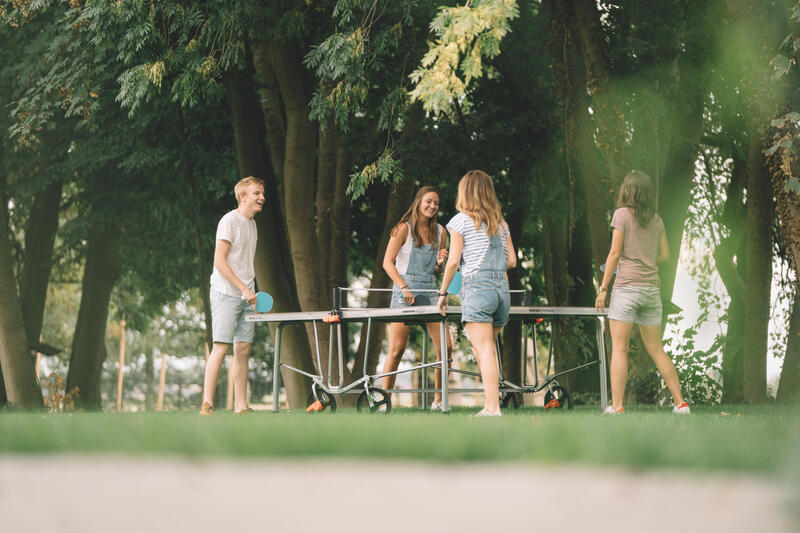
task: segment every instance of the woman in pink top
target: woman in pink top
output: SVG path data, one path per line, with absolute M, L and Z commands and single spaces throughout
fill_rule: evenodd
M 603 311 L 609 287 L 614 271 L 618 270 L 608 308 L 608 316 L 612 340 L 611 377 L 612 405 L 605 408 L 607 414 L 619 414 L 624 412 L 623 401 L 628 374 L 628 358 L 629 344 L 634 324 L 638 325 L 643 344 L 656 365 L 673 398 L 674 405 L 673 412 L 679 414 L 690 414 L 690 408 L 681 395 L 679 379 L 673 363 L 663 350 L 661 325 L 662 317 L 662 307 L 657 264 L 668 260 L 669 253 L 663 222 L 655 211 L 652 179 L 641 171 L 632 171 L 625 178 L 619 192 L 618 207 L 613 216 L 611 225 L 613 230 L 611 248 L 606 261 L 604 276 L 596 300 L 596 309 Z

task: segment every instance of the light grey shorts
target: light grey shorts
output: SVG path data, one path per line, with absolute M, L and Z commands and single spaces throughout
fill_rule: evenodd
M 213 342 L 218 343 L 252 343 L 254 334 L 255 323 L 244 321 L 245 312 L 254 311 L 253 306 L 241 298 L 228 295 L 211 289 L 210 298 L 212 317 Z
M 501 327 L 506 325 L 509 319 L 510 301 L 509 285 L 504 273 L 489 273 L 481 272 L 468 279 L 465 277 L 462 283 L 461 300 L 462 322 L 492 323 L 493 327 Z
M 660 290 L 658 287 L 646 286 L 621 286 L 623 287 L 613 287 L 607 313 L 608 318 L 619 321 L 647 326 L 661 325 L 662 315 L 662 306 Z

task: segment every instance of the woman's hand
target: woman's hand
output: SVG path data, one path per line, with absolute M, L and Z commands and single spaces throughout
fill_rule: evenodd
M 448 250 L 444 248 L 440 248 L 438 252 L 437 257 L 437 266 L 441 266 L 444 263 L 447 258 L 448 254 Z
M 438 299 L 438 309 L 440 313 L 444 316 L 446 316 L 446 312 L 448 305 L 448 297 L 445 293 L 445 295 L 440 295 Z
M 605 303 L 607 295 L 607 290 L 601 288 L 596 298 L 595 307 L 597 311 L 604 312 L 605 310 Z
M 401 291 L 404 299 L 405 303 L 412 306 L 415 300 L 414 296 L 412 292 L 406 288 Z

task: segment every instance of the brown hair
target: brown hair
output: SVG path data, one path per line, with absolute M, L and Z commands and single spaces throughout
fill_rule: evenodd
M 507 225 L 502 214 L 495 192 L 491 177 L 481 170 L 471 170 L 464 175 L 459 182 L 456 205 L 456 209 L 470 217 L 478 229 L 482 223 L 486 223 L 487 235 L 491 236 L 496 234 L 501 226 Z
M 244 178 L 237 182 L 234 188 L 234 192 L 238 204 L 240 201 L 240 196 L 245 193 L 247 187 L 254 185 L 259 185 L 264 187 L 264 181 L 261 179 L 253 176 L 249 176 Z
M 650 221 L 655 213 L 654 196 L 654 189 L 652 180 L 649 175 L 641 171 L 633 170 L 626 175 L 620 188 L 617 206 L 619 208 L 628 207 L 633 213 L 634 217 L 641 226 L 646 226 Z
M 420 221 L 419 212 L 419 207 L 424 196 L 432 191 L 438 195 L 437 188 L 430 186 L 423 186 L 417 192 L 411 205 L 401 218 L 392 231 L 390 235 L 395 236 L 399 228 L 404 223 L 409 222 L 410 224 L 414 242 L 417 247 L 423 246 L 422 237 L 419 228 Z M 437 226 L 437 218 L 435 214 L 428 222 L 428 234 L 435 249 L 439 246 L 439 234 Z

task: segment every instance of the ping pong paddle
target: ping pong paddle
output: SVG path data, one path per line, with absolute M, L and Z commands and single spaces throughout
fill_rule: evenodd
M 414 302 L 411 306 L 428 306 L 432 305 L 430 299 L 427 295 L 420 294 L 416 296 Z
M 259 291 L 256 295 L 256 301 L 255 310 L 260 313 L 264 313 L 268 312 L 272 309 L 273 305 L 273 299 L 271 295 L 267 292 Z
M 460 271 L 457 271 L 447 289 L 447 293 L 454 295 L 459 295 L 462 283 L 462 275 Z
M 601 265 L 600 266 L 599 268 L 601 272 L 605 272 L 605 263 Z M 618 270 L 615 269 L 614 274 L 617 274 Z

